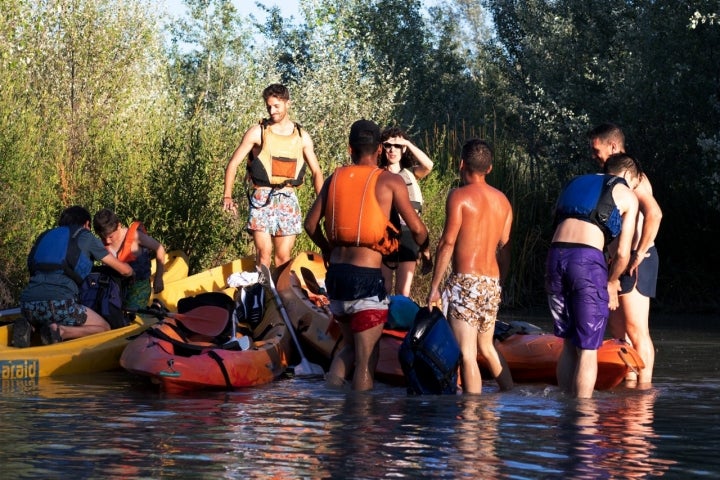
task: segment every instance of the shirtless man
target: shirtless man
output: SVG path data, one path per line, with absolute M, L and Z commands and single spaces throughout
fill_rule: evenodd
M 399 229 L 390 222 L 391 208 L 395 208 L 404 219 L 421 251 L 427 254 L 429 247 L 428 231 L 411 204 L 407 188 L 401 176 L 378 168 L 378 158 L 381 152 L 380 131 L 376 123 L 366 120 L 358 120 L 350 127 L 349 148 L 352 165 L 337 168 L 324 184 L 318 196 L 306 216 L 304 226 L 309 236 L 320 249 L 328 266 L 326 282 L 331 312 L 341 328 L 346 344 L 334 357 L 327 377 L 328 385 L 341 386 L 354 368 L 352 388 L 359 391 L 372 389 L 374 373 L 378 355 L 378 344 L 388 312 L 388 301 L 381 268 L 382 258 L 398 248 Z M 321 226 L 324 218 L 324 232 Z
M 282 84 L 271 84 L 262 92 L 270 118 L 248 129 L 229 161 L 225 171 L 223 209 L 237 215 L 237 204 L 233 201 L 232 192 L 238 167 L 249 153 L 248 172 L 253 188 L 250 196 L 249 215 L 247 230 L 251 232 L 256 250 L 258 264 L 270 266 L 273 249 L 275 266 L 289 262 L 296 237 L 302 230 L 302 217 L 295 189 L 303 183 L 306 166 L 310 168 L 316 193 L 320 191 L 323 181 L 323 175 L 318 162 L 310 135 L 297 124 L 290 120 L 289 114 L 290 98 L 288 89 Z
M 597 350 L 602 344 L 610 310 L 617 309 L 620 276 L 629 263 L 631 242 L 635 229 L 639 201 L 631 191 L 639 185 L 641 172 L 635 160 L 624 154 L 616 154 L 609 157 L 606 163 L 607 175 L 592 174 L 575 177 L 563 190 L 556 205 L 555 218 L 555 231 L 547 257 L 545 286 L 551 313 L 554 319 L 555 335 L 564 339 L 563 348 L 557 366 L 558 384 L 563 391 L 577 398 L 591 398 L 597 377 Z M 608 244 L 616 238 L 617 250 L 609 272 L 604 252 Z
M 655 242 L 662 218 L 662 210 L 653 195 L 652 187 L 647 176 L 643 173 L 639 185 L 634 191 L 639 203 L 639 213 L 632 244 L 632 255 L 628 269 L 620 279 L 623 287 L 620 297 L 620 307 L 610 313 L 609 327 L 611 335 L 616 338 L 629 340 L 644 362 L 645 366 L 637 375 L 633 372 L 628 372 L 627 385 L 632 387 L 636 382 L 638 387 L 645 388 L 651 385 L 655 358 L 655 349 L 649 331 L 649 321 L 650 299 L 655 297 L 659 263 Z M 588 133 L 593 155 L 602 168 L 610 155 L 625 152 L 624 136 L 622 131 L 616 124 L 601 124 Z
M 450 192 L 446 202 L 446 218 L 443 232 L 438 244 L 432 281 L 427 301 L 432 306 L 441 303 L 440 284 L 452 257 L 452 272 L 444 286 L 444 295 L 447 299 L 447 316 L 462 351 L 461 374 L 463 393 L 480 394 L 482 390 L 482 379 L 477 361 L 478 351 L 487 359 L 491 373 L 503 391 L 513 388 L 513 381 L 507 364 L 493 344 L 494 326 L 501 299 L 501 284 L 508 272 L 510 261 L 510 235 L 513 215 L 510 203 L 504 194 L 486 183 L 486 177 L 492 170 L 493 153 L 489 145 L 480 139 L 471 139 L 462 148 L 460 168 L 462 186 Z

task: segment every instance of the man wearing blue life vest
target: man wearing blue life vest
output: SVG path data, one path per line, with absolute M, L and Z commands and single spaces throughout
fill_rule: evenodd
M 303 184 L 306 167 L 310 169 L 316 194 L 322 189 L 323 175 L 316 156 L 310 134 L 289 118 L 290 95 L 287 88 L 280 84 L 272 84 L 262 91 L 269 117 L 246 131 L 241 142 L 230 159 L 225 170 L 223 209 L 237 215 L 237 205 L 232 196 L 233 187 L 238 167 L 248 154 L 247 174 L 253 186 L 249 196 L 249 218 L 246 229 L 252 234 L 258 263 L 270 267 L 272 259 L 277 267 L 289 261 L 296 236 L 302 232 L 302 216 L 295 188 Z
M 629 341 L 641 357 L 645 366 L 638 373 L 628 372 L 625 385 L 648 389 L 652 382 L 655 359 L 655 349 L 649 329 L 650 299 L 655 297 L 659 266 L 659 258 L 655 243 L 662 218 L 662 211 L 653 194 L 652 187 L 647 175 L 642 173 L 638 187 L 634 191 L 639 203 L 639 212 L 631 247 L 631 260 L 626 270 L 620 278 L 622 287 L 619 300 L 619 307 L 610 313 L 608 328 L 613 337 Z M 596 127 L 588 133 L 593 156 L 602 168 L 611 154 L 625 152 L 625 138 L 621 129 L 615 124 L 605 123 Z
M 100 314 L 78 302 L 79 286 L 91 270 L 94 260 L 98 260 L 125 276 L 133 276 L 133 270 L 128 264 L 120 261 L 107 251 L 100 239 L 93 235 L 90 230 L 91 215 L 87 210 L 79 206 L 70 206 L 62 212 L 57 227 L 41 234 L 36 241 L 28 257 L 28 265 L 30 272 L 30 282 L 20 295 L 20 309 L 23 316 L 13 324 L 13 346 L 21 348 L 29 347 L 33 330 L 39 330 L 43 344 L 49 344 L 110 330 L 110 325 Z
M 554 323 L 555 335 L 565 340 L 557 366 L 558 384 L 563 391 L 577 398 L 591 398 L 597 377 L 597 350 L 602 345 L 610 311 L 618 308 L 618 294 L 620 290 L 620 276 L 625 270 L 630 260 L 630 251 L 638 209 L 638 201 L 632 191 L 639 184 L 642 173 L 636 161 L 628 155 L 618 154 L 609 157 L 605 165 L 607 174 L 593 174 L 576 177 L 565 186 L 557 202 L 555 212 L 555 231 L 547 257 L 545 286 Z M 609 270 L 604 253 L 609 242 L 614 242 L 616 253 Z

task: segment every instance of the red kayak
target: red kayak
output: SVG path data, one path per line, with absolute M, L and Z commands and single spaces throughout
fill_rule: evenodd
M 343 344 L 339 329 L 332 320 L 323 286 L 326 271 L 321 255 L 313 252 L 303 252 L 296 257 L 278 278 L 277 287 L 291 319 L 304 342 L 327 359 Z M 556 366 L 563 344 L 563 340 L 528 323 L 512 321 L 508 323 L 499 322 L 496 331 L 496 347 L 507 361 L 514 381 L 518 383 L 542 383 L 557 384 Z M 644 364 L 634 349 L 622 341 L 611 339 L 605 341 L 598 351 L 598 375 L 595 388 L 599 390 L 612 388 L 620 384 L 630 369 L 640 370 Z M 376 374 L 377 379 L 384 382 L 399 385 L 405 384 L 398 356 L 401 343 L 407 331 L 384 329 L 380 342 L 380 353 Z M 481 368 L 485 369 L 484 358 L 478 358 Z
M 173 392 L 203 389 L 231 389 L 266 384 L 280 377 L 286 370 L 291 350 L 291 338 L 273 299 L 268 297 L 262 321 L 248 335 L 243 336 L 232 329 L 232 313 L 227 307 L 212 305 L 200 306 L 183 313 L 158 313 L 162 320 L 130 342 L 123 352 L 120 361 L 121 366 L 130 372 L 147 377 L 167 391 Z

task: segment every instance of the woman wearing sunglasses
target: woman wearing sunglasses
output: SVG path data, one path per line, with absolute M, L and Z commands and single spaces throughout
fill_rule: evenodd
M 411 203 L 419 215 L 422 211 L 423 197 L 417 181 L 429 175 L 433 167 L 433 161 L 419 148 L 410 141 L 406 133 L 398 127 L 388 127 L 381 133 L 382 149 L 380 160 L 380 166 L 391 172 L 401 175 L 407 185 Z M 411 287 L 417 262 L 422 261 L 421 274 L 431 272 L 432 266 L 430 255 L 425 256 L 419 255 L 419 249 L 403 219 L 400 216 L 401 232 L 400 246 L 398 252 L 384 258 L 382 269 L 387 293 L 410 297 Z M 395 278 L 393 283 L 393 273 Z

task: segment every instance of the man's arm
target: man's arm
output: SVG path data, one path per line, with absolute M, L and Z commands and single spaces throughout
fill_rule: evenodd
M 329 259 L 332 248 L 323 231 L 321 223 L 324 216 L 328 185 L 331 177 L 330 176 L 321 189 L 318 195 L 306 215 L 304 221 L 304 229 L 312 241 L 317 245 L 326 261 Z
M 134 272 L 130 265 L 117 259 L 114 255 L 108 253 L 107 255 L 100 259 L 102 263 L 112 268 L 122 275 L 126 277 L 132 276 Z
M 437 245 L 436 252 L 435 264 L 429 292 L 427 300 L 428 304 L 432 305 L 440 300 L 439 286 L 450 263 L 462 222 L 462 208 L 457 189 L 450 192 L 446 200 L 445 217 L 445 223 L 442 234 Z
M 503 228 L 502 236 L 498 244 L 498 249 L 496 254 L 499 270 L 499 277 L 501 285 L 503 285 L 509 271 L 511 259 L 510 236 L 513 218 L 513 214 L 512 209 L 510 209 Z
M 639 206 L 639 210 L 643 216 L 643 222 L 642 229 L 636 251 L 630 261 L 629 269 L 631 274 L 633 274 L 646 255 L 649 248 L 653 245 L 659 230 L 660 225 L 662 218 L 662 210 L 653 195 L 651 185 L 645 174 L 634 192 L 638 200 Z
M 149 250 L 155 251 L 156 267 L 153 285 L 153 293 L 159 293 L 164 290 L 164 281 L 163 279 L 165 264 L 166 251 L 163 245 L 157 240 L 143 232 L 138 232 L 138 243 Z
M 303 140 L 303 151 L 304 159 L 311 171 L 313 183 L 316 194 L 318 195 L 323 185 L 324 180 L 322 170 L 320 167 L 319 162 L 314 151 L 314 147 L 313 142 L 310 136 L 306 131 L 302 130 L 301 133 Z
M 232 195 L 233 188 L 238 167 L 256 145 L 260 145 L 262 140 L 262 130 L 259 124 L 252 127 L 246 131 L 240 144 L 236 149 L 230 159 L 226 167 L 224 180 L 223 211 L 230 211 L 237 215 L 237 206 L 233 200 Z
M 629 263 L 633 236 L 634 236 L 638 210 L 638 200 L 631 190 L 624 186 L 618 185 L 613 190 L 613 197 L 622 213 L 622 220 L 621 231 L 617 240 L 617 251 L 614 256 L 608 272 L 608 280 L 609 306 L 611 310 L 615 310 L 619 306 L 618 293 L 620 289 L 620 284 L 619 277 L 626 270 Z
M 413 239 L 420 247 L 420 252 L 426 252 L 429 247 L 429 238 L 427 228 L 415 210 L 410 202 L 408 190 L 405 182 L 400 175 L 394 174 L 386 171 L 381 174 L 391 189 L 393 197 L 392 201 L 392 205 L 403 219 L 413 235 Z

